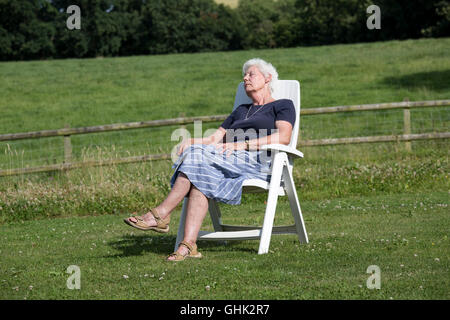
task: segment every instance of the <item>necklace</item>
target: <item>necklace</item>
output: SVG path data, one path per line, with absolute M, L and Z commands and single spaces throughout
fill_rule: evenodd
M 248 117 L 250 111 L 253 106 L 253 103 L 248 110 L 247 114 L 246 115 L 244 120 L 248 120 L 249 119 L 249 115 Z M 253 113 L 250 117 L 252 116 L 262 109 L 266 104 L 262 105 L 258 110 L 257 108 L 257 111 Z

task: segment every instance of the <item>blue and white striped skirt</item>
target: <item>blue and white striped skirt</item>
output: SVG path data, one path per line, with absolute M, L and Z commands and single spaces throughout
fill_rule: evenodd
M 270 169 L 271 161 L 270 152 L 263 150 L 256 151 L 236 150 L 226 157 L 226 154 L 216 149 L 214 145 L 195 144 L 188 147 L 172 166 L 175 170 L 170 182 L 172 189 L 179 172 L 183 172 L 194 186 L 202 192 L 207 198 L 211 198 L 224 203 L 236 205 L 241 203 L 242 187 L 244 180 L 249 179 L 261 179 L 269 182 L 271 175 Z

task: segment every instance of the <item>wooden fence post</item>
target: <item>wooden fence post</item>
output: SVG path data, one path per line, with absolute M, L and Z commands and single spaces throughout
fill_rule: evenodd
M 72 159 L 72 153 L 71 136 L 69 135 L 64 135 L 64 163 L 71 163 Z M 70 128 L 70 125 L 66 123 L 65 128 Z
M 410 116 L 409 99 L 405 97 L 404 101 L 407 102 L 407 108 L 406 106 L 403 110 L 404 126 L 403 134 L 407 135 L 411 134 L 411 120 Z M 412 150 L 411 142 L 410 141 L 406 141 L 405 143 L 405 147 L 407 152 L 411 152 Z

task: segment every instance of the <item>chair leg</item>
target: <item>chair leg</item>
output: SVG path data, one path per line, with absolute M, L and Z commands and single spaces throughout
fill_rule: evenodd
M 209 207 L 209 211 L 210 215 L 213 225 L 215 231 L 223 231 L 223 229 L 221 219 L 221 214 L 220 209 L 217 202 L 213 199 L 208 199 Z
M 175 243 L 174 252 L 177 251 L 178 247 L 180 243 L 184 238 L 185 223 L 186 219 L 187 211 L 187 207 L 189 199 L 188 197 L 185 197 L 183 201 L 182 210 L 180 218 L 176 241 Z
M 283 154 L 277 153 L 274 158 L 272 168 L 273 168 L 271 180 L 269 188 L 269 192 L 268 196 L 267 205 L 265 212 L 264 220 L 261 232 L 261 236 L 258 254 L 263 254 L 268 253 L 269 249 L 273 226 L 278 196 L 278 188 L 280 187 L 282 171 L 284 164 Z
M 285 184 L 286 192 L 289 200 L 291 211 L 293 215 L 296 229 L 299 241 L 303 244 L 308 242 L 308 238 L 300 206 L 298 199 L 292 174 L 285 165 L 283 169 L 283 176 Z

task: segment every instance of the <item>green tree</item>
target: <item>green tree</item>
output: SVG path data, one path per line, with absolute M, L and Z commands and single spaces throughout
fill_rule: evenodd
M 122 42 L 125 37 L 126 28 L 124 28 L 125 20 L 122 13 L 115 9 L 115 4 L 123 1 L 105 0 L 54 0 L 53 4 L 60 14 L 56 22 L 58 33 L 58 42 L 57 46 L 60 56 L 92 57 L 99 56 L 114 56 L 119 54 Z M 66 21 L 69 16 L 65 10 L 71 5 L 76 5 L 80 7 L 81 13 L 81 30 L 69 30 L 66 26 Z
M 244 49 L 255 48 L 272 48 L 276 46 L 276 41 L 274 33 L 274 25 L 279 19 L 279 12 L 276 11 L 275 2 L 272 0 L 240 0 L 237 9 L 241 18 L 244 23 L 245 37 L 243 41 L 243 45 Z
M 48 57 L 53 55 L 55 51 L 53 41 L 55 34 L 55 30 L 52 21 L 56 13 L 55 9 L 47 2 L 35 1 L 14 1 L 0 0 L 0 60 L 10 60 L 15 59 L 19 60 L 30 59 L 39 59 Z
M 435 4 L 436 12 L 438 19 L 434 22 L 436 23 L 422 29 L 421 32 L 424 36 L 432 37 L 436 37 L 449 36 L 450 34 L 450 1 L 440 1 Z
M 142 18 L 143 28 L 149 30 L 149 37 L 143 42 L 150 53 L 167 53 L 208 51 L 227 50 L 231 48 L 236 49 L 241 47 L 241 24 L 239 18 L 231 9 L 226 8 L 222 5 L 217 5 L 213 0 L 156 0 L 147 3 L 144 9 Z
M 366 5 L 365 1 L 355 0 L 335 0 L 331 1 L 317 0 L 297 0 L 295 5 L 298 18 L 295 24 L 296 36 L 296 41 L 297 45 L 316 45 L 336 43 L 343 43 L 354 42 L 358 37 L 358 33 L 361 32 L 361 23 L 366 14 Z M 367 31 L 365 19 L 362 25 Z

